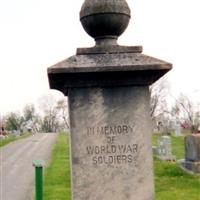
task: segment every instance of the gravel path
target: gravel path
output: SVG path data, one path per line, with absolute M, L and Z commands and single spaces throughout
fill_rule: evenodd
M 32 165 L 33 160 L 40 159 L 45 160 L 46 163 L 50 156 L 52 148 L 56 138 L 56 134 L 50 133 L 48 134 L 44 133 L 40 133 L 25 139 L 22 139 L 9 144 L 6 146 L 0 149 L 0 200 L 31 200 L 33 195 L 34 187 L 34 173 L 35 171 Z

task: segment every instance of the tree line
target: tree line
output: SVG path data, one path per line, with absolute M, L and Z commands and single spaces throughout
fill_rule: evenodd
M 52 132 L 65 131 L 69 129 L 68 120 L 67 99 L 65 98 L 64 97 L 58 100 L 52 95 L 48 95 L 41 97 L 38 104 L 39 109 L 36 109 L 36 105 L 32 104 L 28 104 L 23 108 L 22 112 L 11 112 L 1 117 L 1 127 L 7 131 L 11 132 L 18 131 L 23 132 L 30 131 L 34 133 L 37 132 Z
M 160 125 L 166 132 L 170 130 L 171 122 L 178 124 L 183 128 L 188 129 L 192 132 L 200 132 L 200 104 L 194 102 L 194 99 L 188 96 L 181 93 L 175 97 L 171 94 L 170 89 L 170 84 L 165 79 L 161 79 L 154 84 L 150 88 L 150 116 L 154 122 L 154 126 L 159 130 Z M 21 113 L 17 112 L 12 112 L 5 115 L 0 120 L 0 124 L 5 130 L 10 131 L 18 130 L 22 132 L 28 129 L 34 132 L 56 132 L 70 129 L 69 128 L 68 119 L 68 112 L 67 99 L 64 97 L 57 100 L 54 95 L 50 95 L 42 96 L 39 101 L 38 104 L 39 109 L 33 104 L 26 105 Z
M 192 133 L 199 132 L 200 130 L 200 102 L 198 99 L 194 99 L 194 98 L 183 93 L 180 93 L 176 96 L 171 95 L 170 86 L 169 82 L 164 79 L 160 80 L 150 87 L 150 92 L 151 96 L 150 107 L 151 107 L 150 114 L 152 118 L 158 126 L 159 121 L 162 125 L 163 127 L 167 132 L 170 128 L 170 122 L 175 122 L 176 124 L 180 124 L 181 128 L 189 130 Z

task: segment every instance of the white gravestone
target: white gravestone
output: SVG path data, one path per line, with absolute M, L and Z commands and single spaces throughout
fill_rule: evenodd
M 172 155 L 171 139 L 170 136 L 162 136 L 158 141 L 158 145 L 157 152 L 160 159 L 165 160 L 174 160 L 176 159 L 174 155 Z
M 178 136 L 182 136 L 180 123 L 176 123 L 175 126 L 175 135 Z

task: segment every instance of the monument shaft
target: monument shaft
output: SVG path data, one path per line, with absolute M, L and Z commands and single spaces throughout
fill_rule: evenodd
M 59 89 L 68 97 L 69 103 L 70 131 L 71 137 L 72 178 L 73 192 L 73 200 L 154 200 L 154 187 L 152 153 L 151 138 L 152 130 L 149 105 L 150 99 L 149 91 L 148 87 L 171 69 L 172 65 L 164 61 L 149 56 L 143 55 L 141 46 L 121 46 L 117 44 L 117 39 L 125 30 L 129 22 L 131 16 L 129 7 L 125 0 L 85 0 L 80 11 L 80 20 L 85 31 L 95 39 L 95 46 L 90 48 L 78 48 L 76 55 L 70 57 L 56 64 L 48 69 L 48 76 L 51 89 Z
M 154 190 L 152 162 L 151 133 L 152 135 L 151 122 L 149 117 L 149 92 L 148 87 L 142 87 L 133 86 L 129 87 L 99 88 L 88 88 L 70 89 L 69 94 L 70 121 L 71 133 L 72 161 L 73 195 L 73 200 L 123 200 L 127 199 L 142 200 L 152 200 L 154 195 Z

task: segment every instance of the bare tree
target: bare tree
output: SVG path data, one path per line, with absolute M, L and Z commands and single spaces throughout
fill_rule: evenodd
M 41 123 L 41 127 L 42 131 L 47 132 L 56 132 L 58 128 L 58 124 L 57 120 L 58 110 L 56 108 L 57 101 L 54 95 L 53 94 L 49 94 L 47 95 L 43 95 L 39 100 L 39 106 L 41 114 L 42 119 L 40 123 Z
M 183 94 L 180 94 L 180 95 L 176 100 L 175 108 L 173 108 L 180 111 L 178 113 L 184 121 L 186 123 L 187 123 L 192 133 L 193 132 L 194 132 L 196 128 L 197 124 L 195 124 L 195 118 L 199 117 L 198 116 L 198 112 L 195 108 L 193 101 L 187 96 Z
M 150 87 L 150 93 L 151 97 L 150 102 L 150 115 L 152 119 L 154 119 L 161 114 L 165 113 L 169 113 L 169 111 L 167 104 L 168 106 L 167 99 L 169 92 L 169 83 L 165 79 L 161 79 L 161 80 L 157 82 L 151 86 Z
M 57 108 L 60 112 L 62 120 L 63 119 L 65 127 L 68 129 L 69 129 L 69 126 L 67 118 L 68 120 L 68 110 L 67 99 L 65 98 L 62 99 L 60 99 L 57 103 Z
M 23 117 L 18 113 L 10 112 L 12 113 L 10 113 L 6 116 L 5 117 L 5 126 L 6 130 L 12 131 L 16 130 L 20 130 L 21 132 L 22 126 L 22 125 L 24 121 Z
M 38 132 L 39 131 L 38 127 L 39 121 L 39 116 L 36 112 L 35 106 L 32 104 L 28 104 L 30 105 L 26 105 L 24 108 L 23 112 L 25 124 L 25 126 L 29 126 L 31 123 L 31 128 L 34 132 Z
M 169 94 L 170 86 L 169 82 L 166 79 L 162 78 L 154 84 L 149 88 L 150 90 L 151 99 L 150 100 L 150 115 L 154 123 L 154 127 L 158 130 L 157 131 L 164 133 L 168 133 L 169 132 L 169 128 L 170 114 L 171 116 L 169 104 L 168 102 L 170 98 Z

